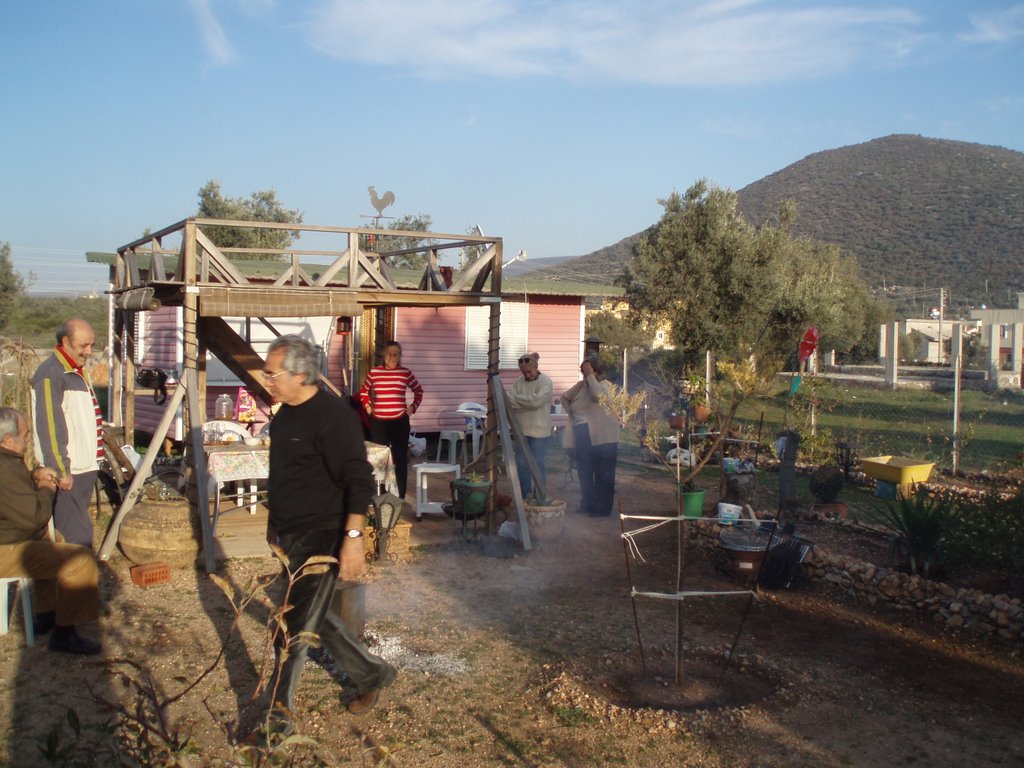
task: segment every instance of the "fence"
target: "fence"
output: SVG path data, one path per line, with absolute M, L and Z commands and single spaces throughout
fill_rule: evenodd
M 999 474 L 1021 468 L 1024 431 L 1024 392 L 1019 387 L 987 390 L 985 378 L 978 372 L 966 372 L 959 393 L 954 392 L 953 372 L 948 368 L 901 368 L 899 388 L 887 386 L 882 366 L 838 367 L 816 375 L 804 375 L 797 385 L 793 373 L 780 374 L 771 397 L 746 400 L 738 410 L 733 429 L 742 437 L 770 445 L 781 430 L 789 427 L 801 433 L 800 463 L 817 464 L 835 460 L 838 444 L 844 444 L 859 457 L 897 455 L 921 459 L 951 471 L 957 460 L 961 472 Z M 647 392 L 646 422 L 666 421 L 671 412 L 689 409 L 700 397 L 698 380 L 708 370 L 705 355 L 686 357 L 673 351 L 661 350 L 623 363 L 623 383 L 630 392 Z

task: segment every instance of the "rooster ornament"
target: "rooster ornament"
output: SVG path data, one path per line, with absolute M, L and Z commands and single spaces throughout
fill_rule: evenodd
M 395 194 L 391 191 L 387 191 L 379 198 L 373 185 L 368 187 L 371 204 L 377 211 L 379 215 L 383 215 L 383 210 L 395 203 Z

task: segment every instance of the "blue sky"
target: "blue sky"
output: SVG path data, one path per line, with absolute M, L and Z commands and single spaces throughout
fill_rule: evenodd
M 230 197 L 272 187 L 286 206 L 301 209 L 309 224 L 361 226 L 372 212 L 366 186 L 397 194 L 389 215 L 430 214 L 435 232 L 463 233 L 473 225 L 504 239 L 506 255 L 524 249 L 531 258 L 581 255 L 635 233 L 659 219 L 658 200 L 703 178 L 737 190 L 810 154 L 900 132 L 1024 149 L 1024 3 L 950 0 L 827 3 L 743 0 L 572 0 L 189 0 L 11 0 L 0 4 L 0 96 L 7 112 L 0 128 L 0 241 L 10 242 L 17 270 L 35 273 L 34 291 L 75 293 L 104 288 L 105 270 L 84 263 L 84 252 L 116 247 L 195 213 L 199 187 L 215 178 Z

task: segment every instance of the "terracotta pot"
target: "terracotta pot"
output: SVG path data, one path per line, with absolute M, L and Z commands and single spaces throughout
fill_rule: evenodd
M 685 424 L 685 416 L 674 413 L 669 416 L 668 421 L 670 428 L 674 430 L 679 430 L 684 428 Z
M 711 414 L 711 410 L 707 405 L 701 404 L 692 406 L 693 419 L 698 423 L 703 423 L 707 421 Z
M 567 505 L 566 500 L 556 499 L 550 499 L 547 504 L 542 505 L 538 504 L 524 503 L 524 510 L 531 524 L 535 524 L 551 518 L 564 516 Z

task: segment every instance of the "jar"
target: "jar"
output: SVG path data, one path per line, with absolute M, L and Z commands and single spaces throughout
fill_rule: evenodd
M 227 394 L 222 394 L 215 400 L 215 418 L 220 420 L 225 419 L 230 419 L 233 417 L 234 405 L 231 397 Z

